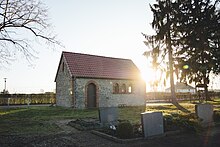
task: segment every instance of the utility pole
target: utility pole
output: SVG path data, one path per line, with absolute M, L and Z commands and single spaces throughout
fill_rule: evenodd
M 6 93 L 6 79 L 8 78 L 4 78 L 5 82 L 4 92 L 5 91 Z

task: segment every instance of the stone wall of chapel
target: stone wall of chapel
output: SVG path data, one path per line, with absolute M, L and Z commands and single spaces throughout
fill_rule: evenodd
M 66 65 L 64 61 L 62 59 L 60 67 L 58 70 L 56 82 L 56 105 L 59 106 L 67 107 L 71 107 L 73 106 L 72 97 L 72 79 L 70 75 Z M 64 64 L 64 68 L 63 66 Z
M 98 86 L 97 88 L 98 106 L 99 107 L 114 107 L 119 105 L 124 104 L 128 106 L 136 106 L 145 105 L 145 95 L 146 91 L 145 84 L 142 80 L 122 80 L 102 79 L 95 79 L 89 78 L 91 79 L 83 78 L 76 78 L 74 89 L 75 93 L 75 107 L 78 108 L 86 108 L 86 100 L 87 96 L 86 91 L 86 85 L 93 82 Z M 117 94 L 113 93 L 113 85 L 114 83 L 118 83 L 120 88 L 125 83 L 126 87 L 127 90 L 129 85 L 132 85 L 132 93 L 119 93 Z

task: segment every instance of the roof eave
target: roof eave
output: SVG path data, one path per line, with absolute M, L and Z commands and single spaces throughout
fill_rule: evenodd
M 141 80 L 141 78 L 122 78 L 108 77 L 99 77 L 85 76 L 72 76 L 72 78 L 80 78 L 91 79 L 89 78 L 94 79 L 104 79 L 117 80 Z
M 59 63 L 58 67 L 55 78 L 54 82 L 56 82 L 57 77 L 61 64 L 62 59 L 63 59 L 67 66 L 66 66 L 68 70 L 68 73 L 69 71 L 71 78 L 72 76 L 72 74 L 66 61 L 64 54 L 63 53 L 65 52 L 62 52 Z
M 60 59 L 57 70 L 54 82 L 56 82 L 57 77 L 60 67 L 61 62 L 63 57 L 63 53 L 62 52 Z

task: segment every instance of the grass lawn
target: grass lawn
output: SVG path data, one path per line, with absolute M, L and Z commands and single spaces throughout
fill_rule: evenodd
M 54 107 L 31 107 L 27 108 L 16 108 L 4 109 L 0 108 L 0 135 L 9 134 L 45 134 L 54 133 L 61 130 L 54 122 L 60 120 L 70 119 L 74 119 L 93 118 L 98 119 L 98 109 L 94 109 L 76 110 L 70 108 Z M 158 106 L 137 107 L 131 107 L 119 108 L 119 119 L 124 120 L 128 120 L 134 123 L 140 123 L 140 113 L 147 111 L 161 111 L 165 115 L 170 115 L 177 114 L 186 115 L 178 110 L 175 106 L 171 105 L 156 105 Z M 181 105 L 189 110 L 194 114 L 194 104 L 186 103 L 180 103 Z M 216 98 L 216 100 L 210 103 L 220 106 L 220 100 Z M 220 111 L 220 107 L 215 107 L 215 110 Z
M 56 107 L 30 107 L 28 108 L 20 108 L 4 109 L 0 109 L 0 134 L 15 134 L 19 133 L 17 134 L 42 133 L 53 133 L 58 131 L 61 129 L 55 124 L 50 122 L 52 122 L 58 120 L 70 119 L 83 118 L 98 118 L 98 111 L 96 110 L 75 110 L 66 108 Z

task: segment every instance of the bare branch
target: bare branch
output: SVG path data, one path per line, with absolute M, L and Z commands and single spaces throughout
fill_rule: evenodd
M 20 52 L 29 60 L 33 57 L 34 57 L 34 52 L 35 52 L 31 47 L 31 41 L 29 41 L 29 38 L 20 34 L 26 34 L 28 33 L 33 35 L 37 38 L 40 38 L 52 44 L 54 44 L 62 46 L 60 42 L 56 40 L 56 36 L 52 33 L 47 31 L 49 30 L 51 26 L 48 22 L 47 10 L 45 6 L 42 4 L 40 0 L 0 0 L 0 52 L 0 56 L 7 53 L 11 55 L 11 51 L 5 51 L 4 53 L 4 48 L 8 48 L 10 47 L 13 52 L 15 51 L 11 48 L 13 48 Z M 0 57 L 0 61 L 1 60 L 3 59 Z M 6 45 L 9 43 L 11 45 Z

